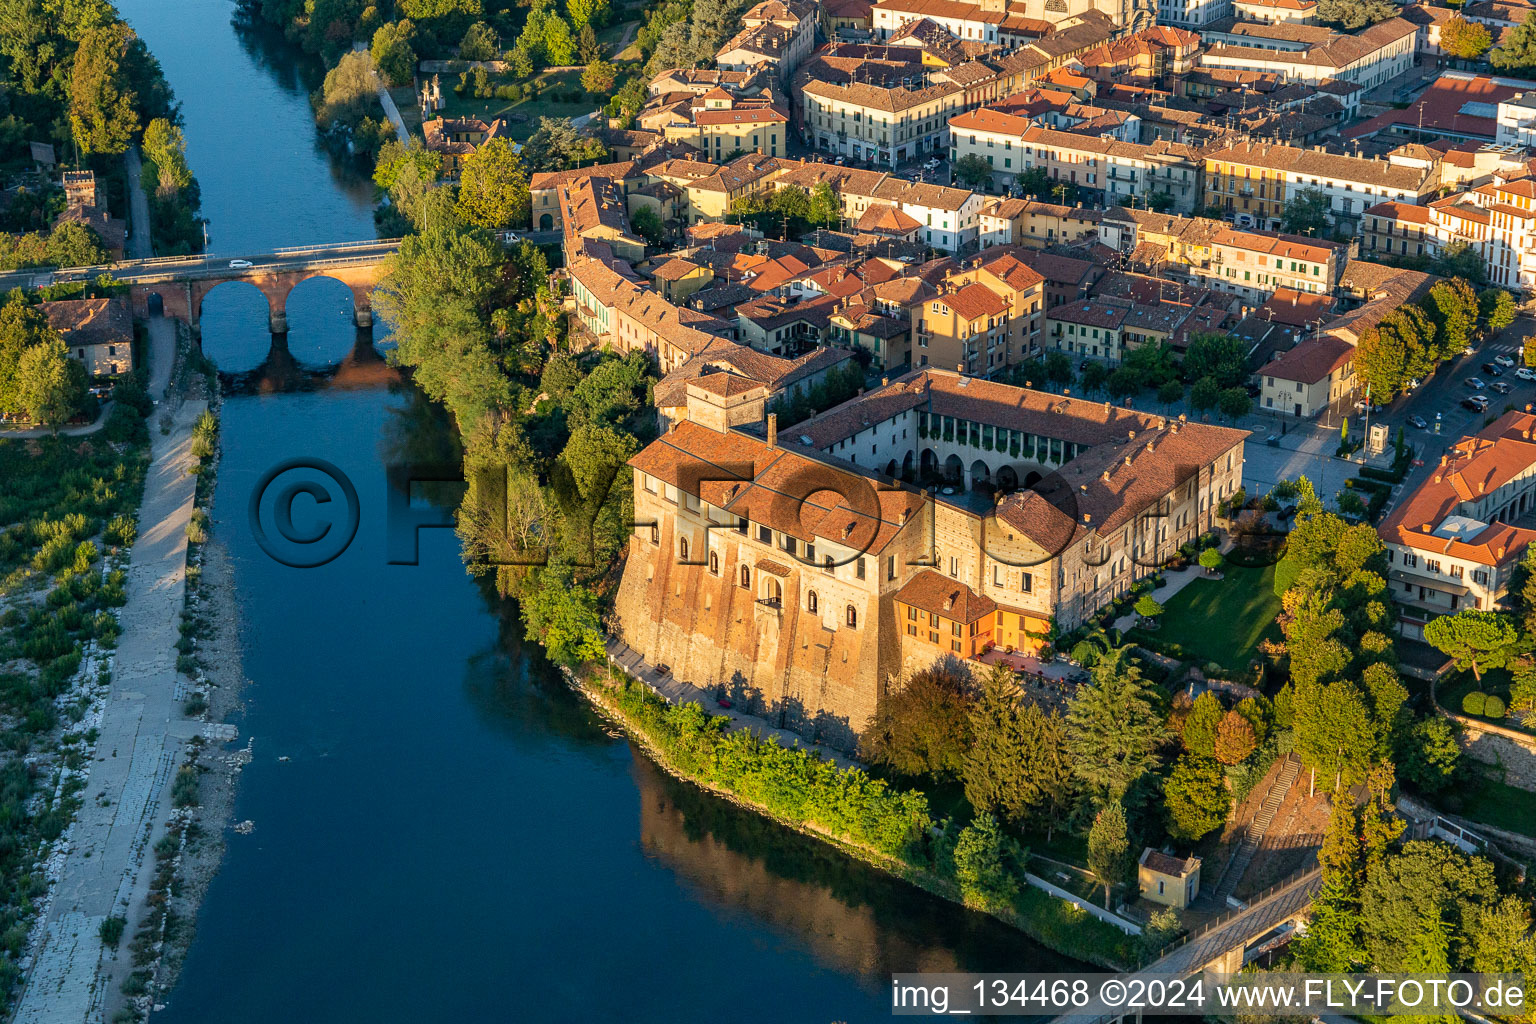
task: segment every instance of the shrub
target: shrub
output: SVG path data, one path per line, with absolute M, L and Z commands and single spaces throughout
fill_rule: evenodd
M 145 418 L 129 405 L 116 403 L 109 414 L 104 427 L 105 437 L 114 443 L 125 444 L 141 443 L 148 440 L 148 431 Z
M 999 830 L 996 820 L 989 814 L 981 814 L 961 832 L 954 851 L 955 875 L 965 904 L 988 912 L 1010 906 L 1018 895 L 1019 885 L 1014 866 L 1022 859 L 1017 844 Z
M 103 535 L 104 540 L 110 544 L 126 547 L 130 546 L 135 542 L 137 534 L 137 526 L 135 518 L 131 515 L 121 514 L 112 518 L 105 528 Z
M 207 540 L 207 515 L 202 509 L 195 509 L 190 517 L 186 526 L 186 534 L 188 541 L 192 544 L 204 544 Z
M 113 948 L 117 947 L 126 927 L 126 918 L 114 916 L 105 918 L 101 923 L 99 930 L 100 937 L 104 945 Z
M 1482 714 L 1487 718 L 1496 720 L 1504 718 L 1506 714 L 1505 702 L 1498 695 L 1488 694 L 1485 699 Z
M 1466 714 L 1476 716 L 1484 715 L 1487 696 L 1483 691 L 1474 690 L 1466 694 L 1462 701 L 1462 711 Z
M 197 805 L 199 798 L 199 779 L 197 770 L 189 765 L 184 765 L 178 771 L 173 782 L 172 791 L 172 802 L 175 807 L 180 808 Z

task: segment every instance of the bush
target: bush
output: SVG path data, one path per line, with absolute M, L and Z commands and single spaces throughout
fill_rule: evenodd
M 1462 709 L 1463 713 L 1474 716 L 1480 716 L 1484 714 L 1487 695 L 1481 691 L 1474 690 L 1464 696 L 1462 702 Z
M 135 542 L 137 534 L 137 526 L 135 518 L 131 515 L 119 514 L 110 520 L 104 530 L 103 538 L 107 543 L 118 546 L 129 547 Z
M 1019 885 L 1015 866 L 1023 859 L 1017 843 L 1001 832 L 995 819 L 989 814 L 981 814 L 961 832 L 954 851 L 955 873 L 962 897 L 967 906 L 989 911 L 1010 907 L 1018 895 Z
M 199 798 L 199 779 L 197 769 L 189 765 L 184 765 L 178 771 L 173 782 L 172 791 L 172 802 L 175 807 L 180 808 L 197 805 Z
M 99 929 L 100 937 L 104 945 L 113 948 L 117 947 L 126 927 L 126 918 L 114 916 L 103 919 Z
M 141 443 L 148 440 L 148 430 L 143 416 L 130 406 L 119 402 L 114 405 L 104 426 L 106 438 L 114 443 L 127 444 Z
M 1506 714 L 1505 702 L 1498 695 L 1488 694 L 1485 699 L 1482 714 L 1487 718 L 1496 720 L 1504 718 Z

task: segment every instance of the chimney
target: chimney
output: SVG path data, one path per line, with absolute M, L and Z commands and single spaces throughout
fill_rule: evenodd
M 775 446 L 777 439 L 777 417 L 776 413 L 769 413 L 767 416 L 767 442 L 769 446 Z
M 881 386 L 883 387 L 889 385 L 889 377 L 884 375 L 881 379 Z

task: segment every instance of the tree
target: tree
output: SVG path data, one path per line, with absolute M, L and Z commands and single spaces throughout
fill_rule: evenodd
M 388 22 L 380 26 L 373 35 L 370 51 L 373 64 L 388 86 L 404 86 L 412 83 L 416 65 L 416 55 L 414 50 L 415 32 L 414 27 L 408 19 L 395 22 Z
M 1501 45 L 1488 51 L 1488 60 L 1497 69 L 1508 71 L 1536 67 L 1536 12 L 1530 12 L 1519 25 L 1505 33 Z
M 665 226 L 656 210 L 649 206 L 642 206 L 637 209 L 631 217 L 631 226 L 640 235 L 654 248 L 660 248 L 664 243 L 666 236 Z
M 1135 612 L 1144 619 L 1154 619 L 1165 611 L 1164 606 L 1148 593 L 1144 593 L 1136 601 L 1134 607 Z
M 575 42 L 568 23 L 557 14 L 550 13 L 544 22 L 543 41 L 544 52 L 549 66 L 569 66 L 575 58 Z
M 578 35 L 578 58 L 584 66 L 596 62 L 605 60 L 607 56 L 607 50 L 597 39 L 595 31 L 590 23 L 581 23 Z
M 1461 750 L 1455 723 L 1445 717 L 1433 716 L 1418 721 L 1410 731 L 1400 765 L 1404 777 L 1426 793 L 1433 794 L 1440 792 L 1454 780 L 1459 764 Z
M 1018 893 L 1017 865 L 1023 862 L 1024 856 L 1017 843 L 1001 831 L 995 818 L 984 813 L 977 816 L 959 835 L 954 853 L 956 878 L 963 901 L 967 906 L 984 911 L 995 911 L 1010 907 Z
M 810 193 L 810 206 L 807 217 L 810 223 L 833 227 L 841 221 L 841 204 L 837 194 L 828 182 L 820 182 L 813 187 Z
M 436 182 L 441 171 L 442 159 L 438 153 L 427 149 L 419 140 L 413 138 L 407 145 L 392 139 L 384 144 L 375 163 L 373 179 L 377 187 L 386 193 L 391 191 L 407 165 L 412 165 L 412 178 L 416 181 L 430 185 Z
M 529 179 L 520 159 L 508 140 L 499 137 L 488 140 L 465 158 L 462 165 L 456 203 L 458 214 L 468 223 L 487 228 L 518 227 L 529 224 L 530 214 Z
M 1320 0 L 1316 10 L 1316 17 L 1319 22 L 1352 31 L 1396 16 L 1398 8 L 1388 0 Z
M 1479 296 L 1481 308 L 1489 329 L 1497 334 L 1514 322 L 1518 311 L 1514 301 L 1509 292 L 1501 288 L 1489 288 Z
M 496 31 L 489 25 L 482 21 L 476 21 L 467 28 L 458 48 L 458 57 L 463 60 L 478 62 L 495 60 L 498 55 L 498 37 Z M 375 54 L 375 62 L 378 63 L 378 58 Z
M 1220 569 L 1224 561 L 1223 557 L 1218 549 L 1214 547 L 1202 549 L 1198 557 L 1198 564 L 1205 570 L 1207 574 L 1211 574 Z
M 1448 359 L 1462 352 L 1470 342 L 1477 325 L 1479 309 L 1476 293 L 1466 280 L 1459 278 L 1436 282 L 1425 299 L 1425 308 L 1436 325 L 1437 357 L 1441 360 Z
M 978 811 L 997 815 L 1016 827 L 1037 816 L 1049 831 L 1054 815 L 1065 801 L 1069 773 L 1065 748 L 1065 732 L 1060 717 L 1045 713 L 1035 702 L 1019 700 L 1012 669 L 998 664 L 983 680 L 981 690 L 970 716 L 973 740 L 965 757 L 962 774 L 967 801 Z
M 602 659 L 605 655 L 596 595 L 587 588 L 576 583 L 568 566 L 553 564 L 530 570 L 518 595 L 521 612 L 530 634 L 538 638 L 551 660 L 568 667 Z
M 1441 616 L 1430 621 L 1423 629 L 1424 640 L 1454 660 L 1460 669 L 1470 668 L 1479 681 L 1483 669 L 1505 667 L 1518 655 L 1520 642 L 1518 634 L 1506 616 L 1491 610 L 1464 609 L 1454 615 Z
M 565 170 L 581 163 L 601 158 L 606 152 L 600 142 L 593 138 L 582 136 L 569 118 L 540 117 L 539 127 L 527 141 L 522 154 L 525 164 L 530 171 L 554 171 Z
M 608 5 L 606 0 L 566 0 L 566 8 L 572 25 L 587 28 L 596 22 L 606 18 L 608 11 Z
M 1214 378 L 1218 389 L 1241 385 L 1249 376 L 1246 354 L 1241 340 L 1229 335 L 1196 332 L 1192 336 L 1182 364 L 1185 380 L 1193 382 L 1206 378 Z
M 156 118 L 146 126 L 141 143 L 143 154 L 156 170 L 159 189 L 163 192 L 177 192 L 191 185 L 192 176 L 185 157 L 186 143 L 181 129 L 164 118 Z
M 860 744 L 861 755 L 872 763 L 882 765 L 907 776 L 929 775 L 938 778 L 958 778 L 963 771 L 965 756 L 972 739 L 970 682 L 962 667 L 943 663 L 915 672 L 904 686 L 880 703 Z
M 92 266 L 106 262 L 107 254 L 98 235 L 91 229 L 75 221 L 62 221 L 53 228 L 48 237 L 45 247 L 45 259 L 50 264 L 61 267 L 73 267 Z
M 1216 379 L 1212 377 L 1205 377 L 1196 381 L 1190 391 L 1190 404 L 1196 411 L 1205 411 L 1216 407 L 1220 402 L 1222 395 L 1222 390 Z
M 1065 353 L 1058 351 L 1051 351 L 1046 354 L 1045 361 L 1045 376 L 1047 381 L 1061 386 L 1070 385 L 1074 378 L 1072 363 Z
M 91 29 L 79 40 L 69 82 L 69 123 L 76 143 L 82 154 L 119 155 L 125 151 L 138 133 L 139 123 L 135 108 L 136 96 L 126 83 L 123 62 L 130 43 L 136 38 L 126 24 L 114 22 Z
M 955 181 L 973 188 L 981 188 L 992 181 L 992 168 L 983 157 L 976 154 L 969 154 L 956 161 L 952 166 Z
M 1136 781 L 1159 765 L 1157 750 L 1164 737 L 1163 717 L 1154 709 L 1152 692 L 1135 667 L 1123 665 L 1123 655 L 1107 657 L 1094 666 L 1090 683 L 1080 686 L 1068 705 L 1068 748 L 1075 776 L 1098 798 L 1118 801 Z
M 1177 379 L 1167 381 L 1158 387 L 1157 400 L 1164 405 L 1170 405 L 1181 401 L 1184 396 L 1184 385 Z
M 1398 854 L 1386 856 L 1368 872 L 1361 894 L 1361 933 L 1363 949 L 1370 965 L 1384 972 L 1415 971 L 1428 929 L 1444 926 L 1449 932 L 1447 970 L 1464 968 L 1464 940 L 1480 909 L 1495 907 L 1500 899 L 1492 864 L 1481 857 L 1468 856 L 1446 842 L 1417 840 L 1406 843 Z
M 1218 407 L 1224 416 L 1235 421 L 1248 414 L 1252 408 L 1252 399 L 1243 387 L 1231 387 L 1222 391 L 1218 400 Z
M 615 83 L 616 73 L 614 65 L 604 60 L 599 59 L 591 62 L 586 65 L 581 77 L 582 86 L 589 93 L 601 96 L 605 96 L 611 93 Z
M 1484 54 L 1490 47 L 1492 40 L 1487 27 L 1480 23 L 1466 20 L 1459 15 L 1454 15 L 1440 28 L 1439 41 L 1440 48 L 1445 52 L 1455 57 L 1466 60 L 1475 60 Z
M 326 128 L 336 123 L 351 125 L 356 123 L 369 111 L 376 109 L 379 104 L 374 76 L 372 59 L 368 51 L 349 51 L 343 55 L 336 65 L 326 75 L 322 84 L 316 115 L 317 123 Z
M 1105 907 L 1109 910 L 1111 903 L 1111 887 L 1124 881 L 1131 864 L 1126 820 L 1122 804 L 1117 800 L 1112 800 L 1099 810 L 1090 829 L 1087 841 L 1089 867 L 1105 890 Z
M 1192 754 L 1209 757 L 1213 756 L 1217 731 L 1224 714 L 1221 702 L 1212 691 L 1207 690 L 1195 699 L 1183 723 L 1182 738 L 1185 749 Z
M 1155 212 L 1160 213 L 1166 212 L 1176 204 L 1176 198 L 1168 191 L 1156 191 L 1147 195 L 1146 200 L 1148 208 Z
M 1180 842 L 1194 843 L 1222 825 L 1230 808 L 1231 798 L 1226 786 L 1225 773 L 1220 763 L 1213 758 L 1187 754 L 1176 761 L 1164 789 L 1165 806 L 1169 835 Z
M 1236 765 L 1247 759 L 1256 748 L 1258 740 L 1254 727 L 1250 721 L 1237 710 L 1233 709 L 1226 712 L 1218 726 L 1214 744 L 1215 759 L 1226 765 Z
M 1536 367 L 1536 335 L 1526 336 L 1522 343 L 1522 354 L 1523 364 L 1527 367 Z
M 1294 706 L 1294 745 L 1303 763 L 1314 772 L 1320 771 L 1333 776 L 1335 793 L 1344 785 L 1352 785 L 1366 777 L 1375 748 L 1375 734 L 1369 712 L 1357 686 L 1348 680 L 1338 680 L 1324 685 L 1314 681 L 1297 685 Z
M 1326 193 L 1319 188 L 1306 188 L 1298 191 L 1285 206 L 1282 216 L 1282 228 L 1286 233 L 1323 236 L 1327 231 L 1329 226 L 1330 201 Z
M 68 358 L 66 346 L 56 335 L 31 347 L 21 354 L 16 370 L 16 387 L 18 404 L 32 420 L 55 430 L 79 412 L 85 398 L 86 377 L 83 365 Z

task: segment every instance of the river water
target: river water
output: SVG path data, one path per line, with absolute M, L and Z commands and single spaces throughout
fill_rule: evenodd
M 662 775 L 623 741 L 614 739 L 519 634 L 516 619 L 464 574 L 451 531 L 422 530 L 418 566 L 385 564 L 385 465 L 452 449 L 453 438 L 434 411 L 382 362 L 374 336 L 351 327 L 349 293 L 335 281 L 310 281 L 293 291 L 285 344 L 268 334 L 265 301 L 250 286 L 221 285 L 203 306 L 203 346 L 225 372 L 221 463 L 212 517 L 233 564 L 248 687 L 239 743 L 254 739 L 254 760 L 243 773 L 234 817 L 255 822 L 252 835 L 229 834 L 226 858 L 204 901 L 182 977 L 156 1021 L 234 1024 L 461 1021 L 866 1021 L 887 1018 L 889 973 L 898 970 L 1047 970 L 1071 965 L 991 920 L 964 912 Z M 319 74 L 277 36 L 233 28 L 231 6 L 218 0 L 119 0 L 119 8 L 159 58 L 184 108 L 190 163 L 201 184 L 214 252 L 224 257 L 265 248 L 372 237 L 369 182 L 317 148 L 307 97 Z M 360 513 L 356 540 L 333 562 L 315 569 L 286 568 L 267 557 L 248 528 L 246 505 L 260 476 L 292 456 L 328 459 L 356 484 Z

